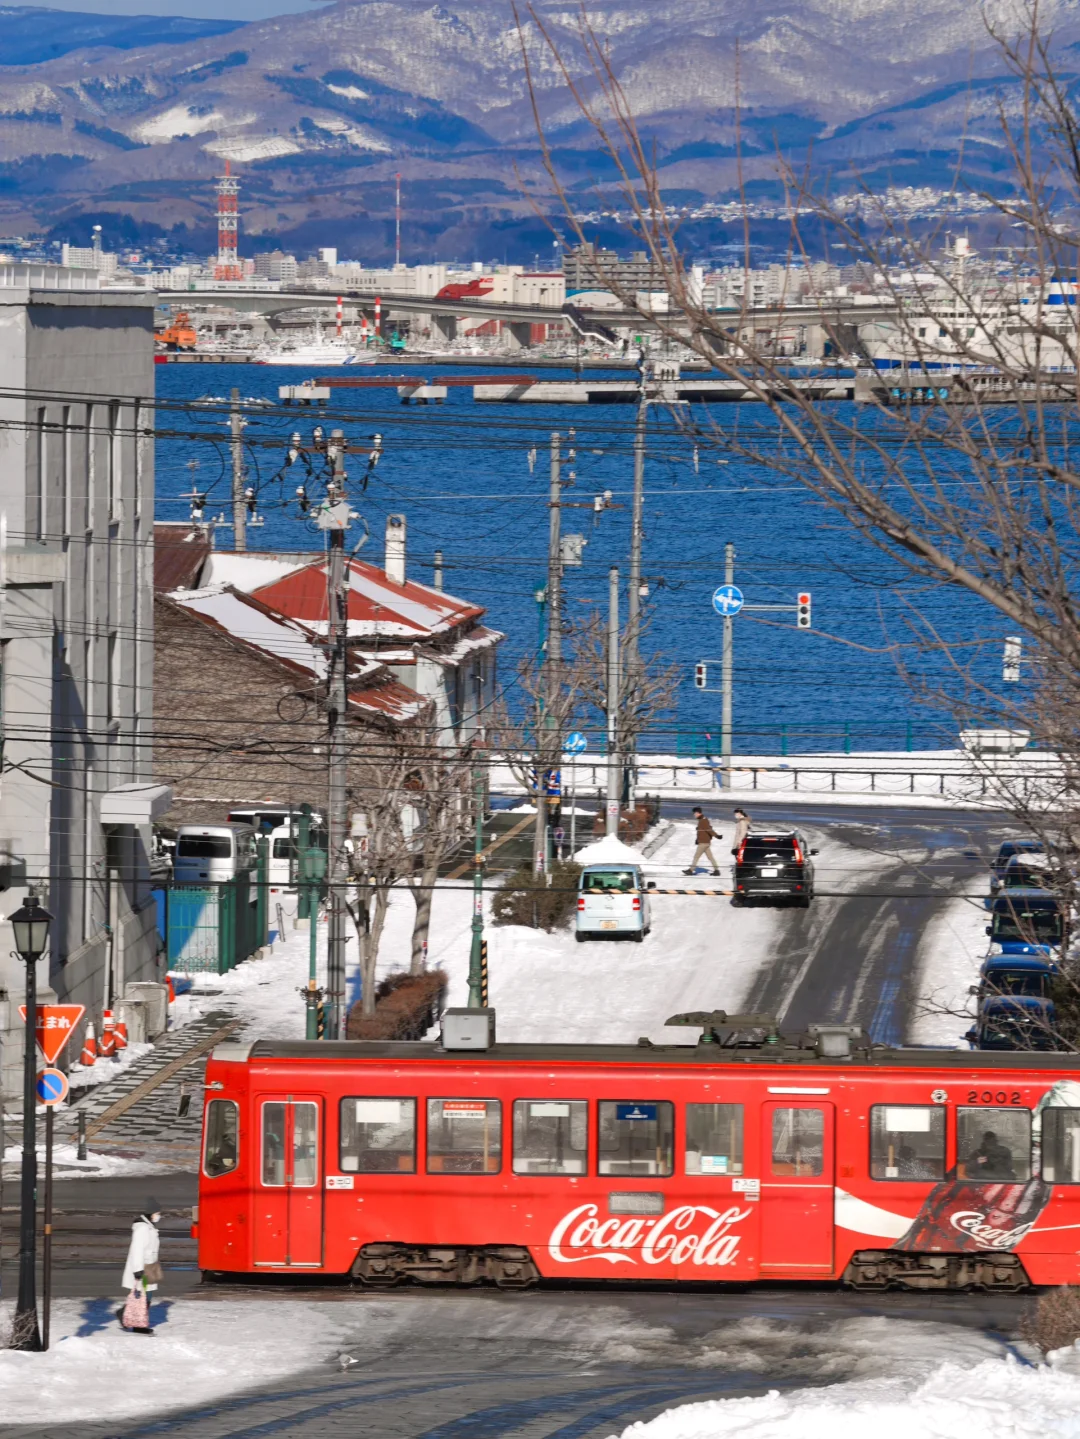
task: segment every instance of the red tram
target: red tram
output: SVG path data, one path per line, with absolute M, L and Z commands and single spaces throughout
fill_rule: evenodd
M 884 1049 L 840 1026 L 819 1026 L 794 1041 L 772 1034 L 733 1048 L 719 1015 L 679 1017 L 707 1024 L 697 1047 L 508 1045 L 462 1050 L 429 1043 L 223 1043 L 208 1061 L 197 1233 L 200 1266 L 208 1272 L 350 1274 L 363 1284 L 490 1282 L 523 1288 L 543 1279 L 702 1281 L 841 1280 L 855 1288 L 997 1289 L 1080 1282 L 1080 1056 Z

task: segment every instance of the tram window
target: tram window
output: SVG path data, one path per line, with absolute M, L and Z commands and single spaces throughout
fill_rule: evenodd
M 691 1104 L 686 1105 L 686 1139 L 685 1170 L 686 1174 L 721 1175 L 726 1174 L 741 1175 L 743 1171 L 743 1105 L 717 1103 Z
M 496 1100 L 452 1099 L 428 1099 L 427 1171 L 431 1173 L 468 1174 L 498 1173 L 501 1166 L 501 1102 Z
M 414 1098 L 348 1097 L 340 1101 L 339 1165 L 343 1172 L 379 1173 L 415 1173 L 416 1131 L 416 1102 Z
M 941 1106 L 880 1105 L 871 1107 L 871 1146 L 870 1173 L 873 1180 L 941 1180 L 945 1175 L 946 1142 L 945 1109 Z
M 285 1184 L 286 1108 L 285 1102 L 265 1102 L 262 1107 L 262 1183 L 266 1186 L 281 1186 Z
M 1021 1108 L 960 1107 L 958 1111 L 957 1142 L 957 1178 L 990 1182 L 1006 1180 L 1026 1181 L 1030 1176 L 1031 1128 L 1031 1111 Z
M 601 1101 L 599 1105 L 599 1174 L 604 1175 L 631 1175 L 668 1176 L 674 1173 L 674 1152 L 674 1105 L 666 1101 L 633 1102 Z
M 238 1162 L 238 1106 L 234 1101 L 223 1099 L 212 1099 L 207 1106 L 205 1150 L 203 1168 L 206 1175 L 211 1178 L 218 1177 L 235 1169 Z
M 293 1124 L 292 1143 L 292 1168 L 291 1183 L 298 1187 L 312 1187 L 318 1184 L 318 1111 L 315 1102 L 294 1102 L 291 1107 Z
M 1062 1184 L 1080 1184 L 1080 1109 L 1048 1107 L 1043 1110 L 1041 1125 L 1042 1178 L 1048 1182 Z
M 823 1173 L 824 1125 L 824 1113 L 821 1109 L 777 1107 L 773 1112 L 772 1135 L 772 1174 L 805 1178 L 819 1176 Z
M 515 1100 L 513 1110 L 513 1172 L 521 1174 L 584 1174 L 586 1170 L 587 1144 L 587 1102 L 564 1100 Z

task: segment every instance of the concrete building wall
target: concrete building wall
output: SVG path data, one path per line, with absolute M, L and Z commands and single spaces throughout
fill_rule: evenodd
M 32 885 L 54 916 L 50 952 L 39 965 L 39 991 L 85 1005 L 93 1018 L 123 982 L 156 976 L 156 947 L 149 884 L 149 827 L 101 826 L 101 798 L 117 786 L 151 779 L 152 765 L 153 296 L 46 288 L 65 272 L 20 275 L 15 266 L 0 284 L 0 513 L 6 532 L 0 564 L 4 771 L 0 784 L 0 846 L 10 857 L 0 909 L 9 916 Z M 4 1093 L 18 1092 L 23 1030 L 17 1011 L 25 981 L 22 963 L 11 959 L 10 925 L 0 925 L 0 1035 Z

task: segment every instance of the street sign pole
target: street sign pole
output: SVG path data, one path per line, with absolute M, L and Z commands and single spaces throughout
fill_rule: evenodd
M 572 863 L 576 850 L 576 766 L 578 757 L 588 749 L 588 742 L 586 736 L 578 731 L 574 731 L 567 737 L 565 749 L 572 756 L 570 793 L 571 799 L 570 852 L 570 859 Z
M 43 1352 L 49 1350 L 50 1336 L 51 1289 L 52 1277 L 52 1236 L 53 1178 L 54 1104 L 49 1104 L 46 1113 L 45 1144 L 45 1182 L 43 1228 L 43 1245 L 42 1348 Z
M 731 789 L 731 769 L 733 705 L 733 614 L 727 613 L 724 618 L 722 657 L 722 705 L 721 728 L 721 756 L 722 762 L 721 785 L 727 789 Z M 729 542 L 725 546 L 725 586 L 733 588 L 735 551 L 733 543 Z

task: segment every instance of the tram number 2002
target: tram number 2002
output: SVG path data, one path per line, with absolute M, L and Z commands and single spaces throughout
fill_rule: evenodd
M 1020 1105 L 1022 1101 L 1021 1093 L 1017 1091 L 1008 1092 L 1004 1091 L 980 1091 L 973 1090 L 968 1092 L 966 1103 L 971 1104 Z

